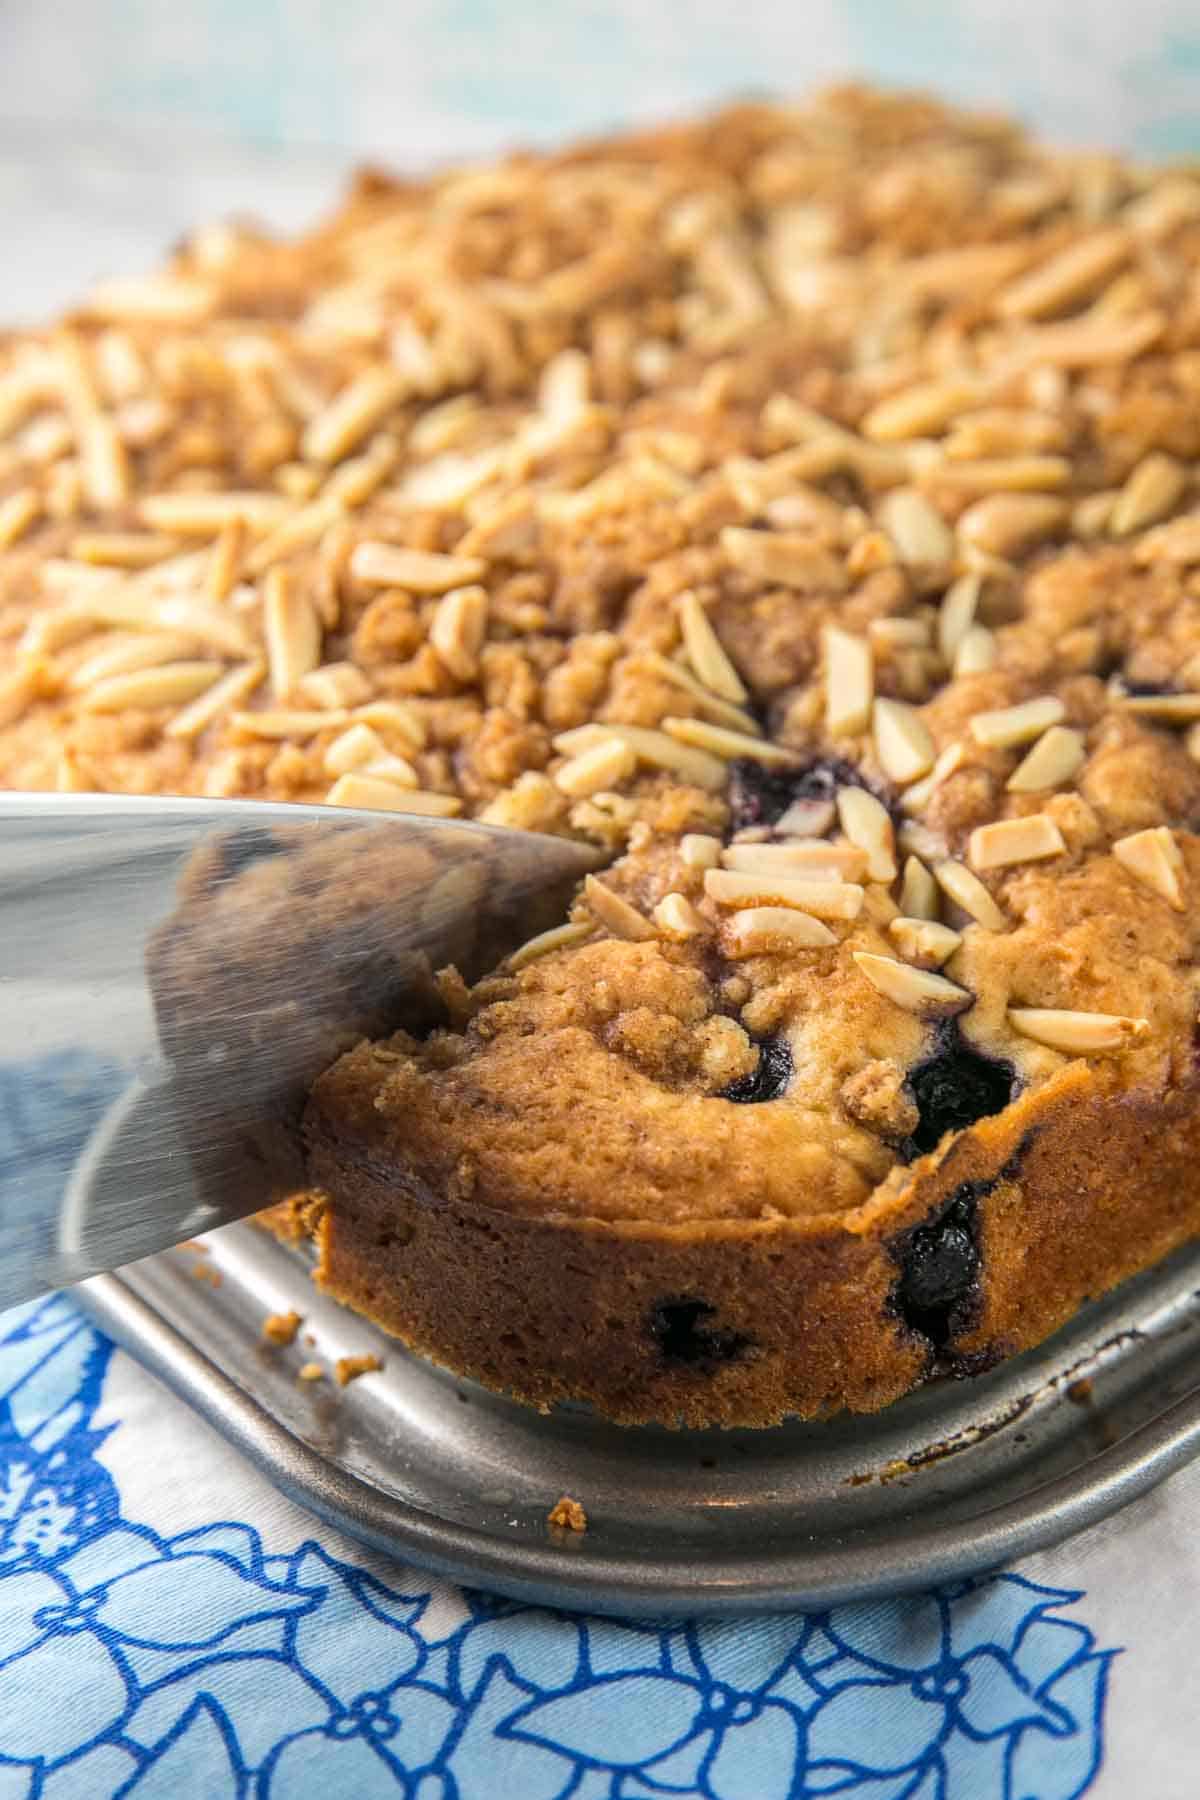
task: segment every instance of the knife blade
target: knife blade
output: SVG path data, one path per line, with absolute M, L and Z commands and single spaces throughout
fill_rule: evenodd
M 403 1029 L 420 1036 L 446 1018 L 445 964 L 472 981 L 532 934 L 561 920 L 575 882 L 602 860 L 594 850 L 566 840 L 454 820 L 287 804 L 74 794 L 0 794 L 0 1091 L 9 1101 L 0 1108 L 0 1308 L 146 1256 L 250 1213 L 304 1186 L 301 1116 L 314 1077 L 357 1039 Z

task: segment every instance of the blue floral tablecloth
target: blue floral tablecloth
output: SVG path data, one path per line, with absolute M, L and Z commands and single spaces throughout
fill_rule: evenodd
M 368 1553 L 298 1511 L 59 1297 L 0 1317 L 0 1800 L 192 1799 L 445 1800 L 801 1800 L 835 1794 L 862 1800 L 1068 1800 L 1081 1794 L 1190 1800 L 1200 1791 L 1200 1680 L 1196 1668 L 1200 1554 L 1193 1541 L 1200 1471 L 1187 1471 L 1118 1518 L 1025 1566 L 929 1595 L 768 1619 L 649 1626 L 553 1613 L 457 1588 Z M 0 1069 L 0 1205 L 15 1203 L 25 1144 L 55 1141 L 69 1161 L 85 1111 L 61 1063 L 38 1078 Z

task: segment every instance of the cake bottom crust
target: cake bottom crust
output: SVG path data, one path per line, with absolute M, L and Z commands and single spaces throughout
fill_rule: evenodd
M 429 1191 L 374 1139 L 368 1109 L 340 1107 L 336 1080 L 318 1082 L 307 1115 L 310 1173 L 327 1197 L 316 1228 L 321 1287 L 447 1369 L 543 1409 L 565 1400 L 586 1401 L 616 1423 L 700 1427 L 770 1426 L 788 1417 L 876 1411 L 936 1374 L 971 1375 L 1044 1339 L 1088 1301 L 1200 1233 L 1200 1089 L 1122 1089 L 1107 1072 L 1074 1062 L 1041 1087 L 891 1177 L 864 1206 L 837 1217 L 712 1222 L 693 1226 L 512 1215 L 470 1198 Z

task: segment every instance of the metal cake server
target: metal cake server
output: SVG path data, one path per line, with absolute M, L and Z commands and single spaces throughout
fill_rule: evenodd
M 563 840 L 440 818 L 264 803 L 64 794 L 0 794 L 0 1077 L 0 1308 L 133 1261 L 240 1217 L 304 1185 L 300 1119 L 312 1080 L 360 1036 L 429 1029 L 444 1013 L 436 971 L 451 962 L 473 980 L 526 938 L 561 920 L 573 886 L 599 859 L 594 851 Z M 38 1120 L 62 1118 L 67 1093 L 73 1120 L 96 1119 L 136 1083 L 139 1129 L 126 1135 L 109 1121 L 79 1150 Z

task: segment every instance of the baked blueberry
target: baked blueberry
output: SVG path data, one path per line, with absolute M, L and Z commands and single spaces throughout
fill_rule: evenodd
M 906 1323 L 936 1346 L 943 1346 L 961 1322 L 961 1310 L 977 1284 L 981 1261 L 977 1240 L 976 1208 L 982 1185 L 966 1182 L 957 1189 L 937 1219 L 910 1232 L 900 1253 L 901 1274 L 897 1290 L 897 1304 Z
M 839 787 L 867 785 L 861 773 L 850 763 L 841 759 L 820 759 L 791 768 L 768 767 L 752 758 L 738 758 L 731 763 L 728 793 L 732 830 L 737 831 L 749 827 L 774 825 L 794 802 L 804 800 L 832 800 Z
M 727 1328 L 713 1327 L 703 1322 L 714 1316 L 716 1308 L 704 1300 L 684 1297 L 664 1300 L 655 1305 L 650 1314 L 649 1330 L 665 1360 L 697 1366 L 713 1365 L 734 1360 L 751 1344 L 750 1339 Z
M 753 1104 L 773 1100 L 781 1096 L 786 1090 L 793 1072 L 793 1060 L 789 1044 L 783 1039 L 770 1039 L 760 1043 L 758 1064 L 751 1073 L 734 1081 L 721 1091 L 720 1098 L 740 1104 Z
M 953 1020 L 940 1028 L 933 1055 L 910 1073 L 907 1084 L 918 1109 L 919 1123 L 907 1142 L 906 1149 L 909 1158 L 934 1150 L 946 1132 L 962 1130 L 983 1118 L 1001 1112 L 1013 1097 L 1017 1084 L 1015 1073 L 1010 1065 L 983 1056 L 966 1041 Z

